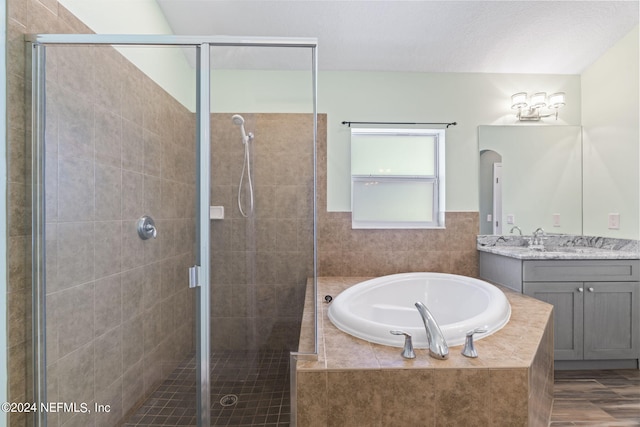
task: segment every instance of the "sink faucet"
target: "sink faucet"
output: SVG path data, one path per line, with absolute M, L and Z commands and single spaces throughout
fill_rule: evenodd
M 532 237 L 529 243 L 529 248 L 535 250 L 544 250 L 544 245 L 545 233 L 543 228 L 539 227 L 533 232 Z
M 510 231 L 510 234 L 513 234 L 514 230 L 517 230 L 518 231 L 520 236 L 522 236 L 522 231 L 519 226 L 516 225 L 512 227 Z
M 422 318 L 426 331 L 429 348 L 429 355 L 437 359 L 443 360 L 448 358 L 448 346 L 444 337 L 435 319 L 431 313 L 423 303 L 418 301 L 415 305 Z

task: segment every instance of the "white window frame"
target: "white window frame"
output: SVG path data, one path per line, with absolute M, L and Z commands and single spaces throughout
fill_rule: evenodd
M 434 138 L 434 175 L 379 175 L 373 174 L 365 175 L 351 174 L 351 195 L 352 229 L 432 229 L 445 228 L 445 129 L 391 129 L 375 128 L 371 129 L 351 128 L 352 135 L 400 136 L 407 137 L 418 136 L 422 137 L 429 136 Z M 392 220 L 362 220 L 356 219 L 358 207 L 354 203 L 354 184 L 372 181 L 397 183 L 417 181 L 428 183 L 433 183 L 433 193 L 431 221 L 426 220 L 422 221 Z M 352 157 L 354 155 L 352 146 Z M 407 200 L 408 205 L 411 200 Z

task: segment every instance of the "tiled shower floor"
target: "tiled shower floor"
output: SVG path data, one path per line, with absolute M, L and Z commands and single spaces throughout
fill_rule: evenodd
M 289 352 L 280 350 L 262 350 L 258 351 L 227 351 L 214 353 L 211 358 L 211 426 L 289 426 L 290 416 Z M 140 426 L 196 426 L 195 407 L 195 359 L 191 357 L 184 360 L 169 377 L 123 425 L 127 427 Z M 231 399 L 225 397 L 231 395 L 237 397 L 237 402 L 228 406 L 222 405 Z

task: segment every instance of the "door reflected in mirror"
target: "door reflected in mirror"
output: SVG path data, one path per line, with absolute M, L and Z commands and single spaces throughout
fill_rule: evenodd
M 518 233 L 516 226 L 526 235 L 541 226 L 547 233 L 582 234 L 582 132 L 580 126 L 479 126 L 480 177 L 480 234 L 508 234 L 512 231 Z

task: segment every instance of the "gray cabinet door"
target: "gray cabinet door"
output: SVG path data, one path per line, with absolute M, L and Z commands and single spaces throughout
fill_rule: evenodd
M 637 283 L 626 283 L 595 282 L 585 283 L 584 302 L 584 338 L 585 342 L 584 359 L 631 359 L 640 357 L 639 331 L 640 327 L 640 296 Z
M 541 282 L 537 283 L 525 282 L 523 288 L 525 294 L 553 305 L 554 339 L 554 360 L 576 360 L 583 359 L 583 312 L 584 290 L 582 282 Z

